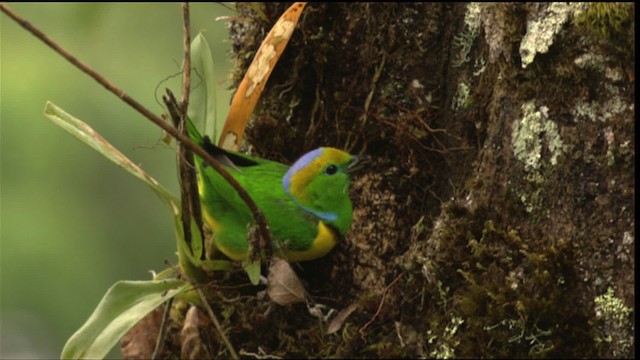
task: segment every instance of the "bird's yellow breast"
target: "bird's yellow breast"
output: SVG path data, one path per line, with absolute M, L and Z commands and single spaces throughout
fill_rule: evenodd
M 300 251 L 284 250 L 281 255 L 286 260 L 295 262 L 313 260 L 324 256 L 328 254 L 338 242 L 338 237 L 335 231 L 326 225 L 321 221 L 318 225 L 318 233 L 311 246 L 309 249 Z
M 289 261 L 296 262 L 313 260 L 324 256 L 328 254 L 338 242 L 338 237 L 337 233 L 321 221 L 317 225 L 317 233 L 316 237 L 313 241 L 311 247 L 305 250 L 289 250 L 285 248 L 277 250 L 275 255 Z M 248 253 L 235 251 L 220 241 L 215 241 L 215 237 L 214 242 L 217 248 L 228 257 L 234 260 L 238 261 L 246 259 Z M 220 230 L 222 225 L 210 215 L 207 211 L 203 211 L 204 219 L 214 233 L 214 236 L 216 231 Z

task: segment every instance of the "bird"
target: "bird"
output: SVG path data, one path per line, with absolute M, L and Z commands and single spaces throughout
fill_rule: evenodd
M 254 201 L 264 214 L 272 238 L 273 254 L 290 262 L 310 261 L 327 255 L 347 233 L 353 221 L 353 209 L 349 193 L 352 176 L 369 161 L 369 156 L 357 156 L 332 147 L 320 147 L 303 155 L 289 167 L 281 163 L 222 149 L 212 144 L 207 135 L 203 137 L 191 121 L 187 121 L 187 130 L 189 137 L 217 160 L 242 187 Z M 203 220 L 212 231 L 214 246 L 232 260 L 246 260 L 249 254 L 248 229 L 254 224 L 251 211 L 232 186 L 200 157 L 195 155 L 195 163 Z

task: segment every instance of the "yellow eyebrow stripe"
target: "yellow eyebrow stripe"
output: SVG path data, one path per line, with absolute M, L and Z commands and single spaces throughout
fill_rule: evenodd
M 313 178 L 321 173 L 325 165 L 332 163 L 339 165 L 347 163 L 350 155 L 340 150 L 333 148 L 322 148 L 323 150 L 322 154 L 291 176 L 291 179 L 289 193 L 295 198 L 303 201 L 307 200 L 304 190 L 306 186 L 310 183 Z

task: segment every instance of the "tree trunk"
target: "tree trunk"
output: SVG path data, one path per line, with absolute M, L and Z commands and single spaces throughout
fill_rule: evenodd
M 315 318 L 304 304 L 282 307 L 254 297 L 255 289 L 239 301 L 212 300 L 212 306 L 225 315 L 224 325 L 236 349 L 255 354 L 300 357 L 634 357 L 634 189 L 635 9 L 633 4 L 503 3 L 362 3 L 340 4 L 311 3 L 307 6 L 289 44 L 267 84 L 247 137 L 257 155 L 287 163 L 318 146 L 332 146 L 372 156 L 375 160 L 353 183 L 354 226 L 329 257 L 294 267 L 316 302 L 339 311 L 355 305 L 335 334 L 325 335 L 328 324 Z M 265 35 L 288 5 L 238 3 L 239 16 L 229 26 L 238 83 Z M 220 344 L 212 346 L 214 356 L 228 354 Z M 264 15 L 255 12 L 255 6 L 263 7 Z

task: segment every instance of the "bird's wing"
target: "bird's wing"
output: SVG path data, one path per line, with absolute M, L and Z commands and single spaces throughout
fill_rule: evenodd
M 200 145 L 213 157 L 221 163 L 249 195 L 268 218 L 273 232 L 282 234 L 284 238 L 296 239 L 301 238 L 312 240 L 313 236 L 306 233 L 314 232 L 317 225 L 317 220 L 294 203 L 285 192 L 281 181 L 290 167 L 281 163 L 250 156 L 240 153 L 225 150 L 211 143 L 208 137 L 203 137 L 192 122 L 188 121 L 187 128 L 190 138 Z M 211 167 L 206 165 L 200 157 L 196 156 L 196 162 L 201 179 L 200 184 L 205 209 L 215 218 L 226 218 L 230 216 L 243 223 L 249 222 L 252 216 L 250 211 L 235 189 Z M 292 247 L 303 249 L 309 245 L 295 243 Z
M 224 166 L 229 173 L 244 189 L 259 207 L 268 206 L 274 193 L 282 193 L 282 178 L 288 169 L 286 165 L 276 162 L 253 157 L 239 153 L 224 150 L 212 144 L 203 137 L 203 148 Z M 200 185 L 204 194 L 205 201 L 222 202 L 237 211 L 240 216 L 250 218 L 251 214 L 248 208 L 235 189 L 219 174 L 212 168 L 204 163 L 201 158 L 196 157 L 198 171 L 201 177 Z

